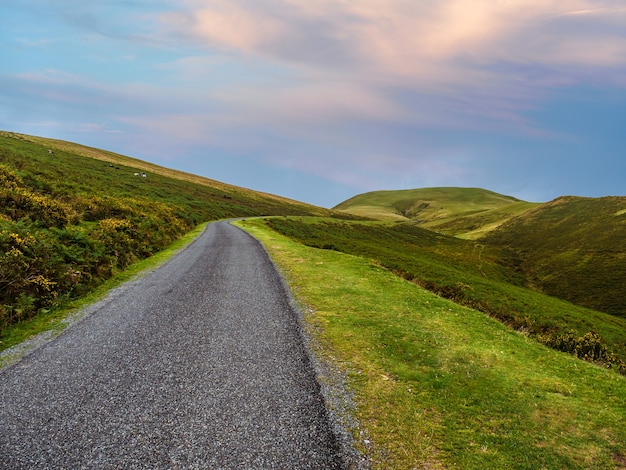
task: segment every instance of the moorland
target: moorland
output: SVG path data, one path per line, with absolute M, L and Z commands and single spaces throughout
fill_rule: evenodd
M 545 203 L 532 203 L 478 188 L 427 188 L 403 191 L 382 191 L 356 196 L 329 210 L 153 165 L 136 159 L 77 144 L 2 131 L 0 141 L 0 344 L 3 349 L 24 338 L 31 322 L 52 317 L 141 260 L 151 258 L 203 222 L 232 217 L 257 217 L 238 223 L 262 241 L 285 276 L 303 310 L 320 355 L 343 372 L 355 398 L 355 438 L 375 468 L 624 468 L 626 464 L 626 435 L 622 425 L 626 415 L 626 264 L 626 197 L 589 198 L 564 197 Z

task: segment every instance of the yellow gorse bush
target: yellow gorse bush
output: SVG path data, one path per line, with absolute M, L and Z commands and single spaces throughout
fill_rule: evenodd
M 19 176 L 4 165 L 0 165 L 0 188 L 5 189 L 16 189 L 23 186 L 23 182 Z
M 64 227 L 70 222 L 73 212 L 70 207 L 47 196 L 34 193 L 26 189 L 18 188 L 0 190 L 0 210 L 11 219 L 16 221 L 27 217 L 45 227 Z
M 28 234 L 23 234 L 21 235 L 17 233 L 5 231 L 7 239 L 9 243 L 12 247 L 19 248 L 21 247 L 23 249 L 34 244 L 35 239 L 32 235 Z

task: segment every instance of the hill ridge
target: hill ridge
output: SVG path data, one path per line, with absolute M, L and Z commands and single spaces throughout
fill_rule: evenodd
M 277 200 L 315 208 L 319 208 L 317 206 L 274 194 L 255 190 L 223 182 L 207 177 L 180 170 L 177 170 L 111 151 L 63 140 L 6 131 L 0 131 L 0 135 L 11 137 L 46 146 L 53 150 L 60 150 L 69 151 L 84 156 L 115 164 L 122 164 L 135 167 L 142 170 L 157 173 L 162 175 L 192 182 L 211 187 L 216 187 L 222 190 L 244 192 L 273 198 Z

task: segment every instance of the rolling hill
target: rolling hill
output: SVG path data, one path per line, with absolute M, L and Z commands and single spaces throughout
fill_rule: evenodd
M 526 287 L 596 310 L 619 316 L 626 316 L 626 298 L 623 294 L 626 281 L 626 197 L 585 198 L 579 197 L 561 197 L 547 203 L 531 203 L 478 188 L 425 188 L 399 191 L 379 191 L 358 195 L 336 206 L 335 209 L 348 213 L 381 220 L 410 223 L 440 233 L 466 239 L 477 240 L 486 245 L 508 250 L 509 258 L 506 264 L 517 267 Z
M 501 224 L 510 218 L 535 206 L 536 204 L 522 201 L 513 197 L 478 188 L 441 187 L 391 191 L 376 191 L 355 196 L 337 205 L 334 209 L 359 216 L 388 221 L 410 221 L 423 227 L 466 238 L 476 238 Z
M 513 218 L 480 240 L 486 244 L 513 249 L 519 258 L 519 269 L 526 279 L 527 284 L 532 288 L 586 307 L 626 318 L 626 297 L 624 293 L 626 282 L 626 197 L 585 198 L 581 197 L 560 197 Z
M 104 150 L 86 146 L 76 143 L 48 138 L 0 131 L 1 136 L 38 144 L 57 153 L 62 152 L 103 161 L 116 167 L 121 165 L 127 168 L 171 178 L 175 180 L 187 182 L 212 188 L 224 197 L 232 196 L 236 201 L 244 201 L 258 209 L 263 208 L 272 213 L 276 213 L 277 208 L 283 209 L 288 208 L 289 213 L 300 212 L 312 215 L 327 216 L 331 213 L 326 209 L 272 194 L 260 192 L 228 184 L 215 180 L 197 175 L 164 167 L 131 157 Z

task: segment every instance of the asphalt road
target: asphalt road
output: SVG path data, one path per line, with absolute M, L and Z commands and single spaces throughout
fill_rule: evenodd
M 52 341 L 0 372 L 0 468 L 236 468 L 331 469 L 343 467 L 341 451 L 332 429 L 288 296 L 278 275 L 258 241 L 224 221 L 211 224 L 195 242 L 161 268 L 116 290 L 91 314 Z

